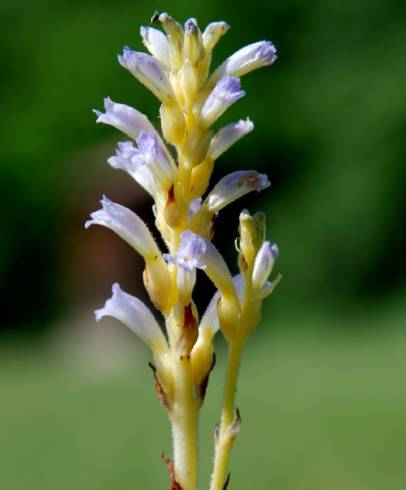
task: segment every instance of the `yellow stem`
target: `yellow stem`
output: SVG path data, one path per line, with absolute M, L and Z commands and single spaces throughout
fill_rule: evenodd
M 174 378 L 175 382 L 174 391 L 174 403 L 171 414 L 172 431 L 174 450 L 174 465 L 176 478 L 177 482 L 181 485 L 183 490 L 196 490 L 197 464 L 197 406 L 193 396 L 193 384 L 190 361 L 189 357 L 183 356 L 184 357 L 174 359 Z
M 237 382 L 242 350 L 244 345 L 244 339 L 236 339 L 230 342 L 229 348 L 224 395 L 223 407 L 220 425 L 216 441 L 215 450 L 214 466 L 211 481 L 210 490 L 222 490 L 225 482 L 229 456 L 235 437 L 229 430 L 235 416 L 235 409 L 234 411 L 236 388 Z

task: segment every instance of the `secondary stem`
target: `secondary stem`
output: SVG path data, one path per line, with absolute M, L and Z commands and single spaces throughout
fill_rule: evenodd
M 230 342 L 228 356 L 223 406 L 220 426 L 215 447 L 215 451 L 214 466 L 211 481 L 210 490 L 223 490 L 227 469 L 229 455 L 235 438 L 228 430 L 233 421 L 235 415 L 234 410 L 236 388 L 240 363 L 242 350 L 244 343 L 244 339 L 238 339 Z

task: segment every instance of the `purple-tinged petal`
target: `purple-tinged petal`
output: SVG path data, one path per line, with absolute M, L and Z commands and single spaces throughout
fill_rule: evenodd
M 254 126 L 251 120 L 248 117 L 246 120 L 242 120 L 229 124 L 218 131 L 214 136 L 211 141 L 208 153 L 212 159 L 216 159 L 226 151 L 235 143 L 244 136 L 253 130 Z
M 222 178 L 209 194 L 205 201 L 207 208 L 213 213 L 217 212 L 223 208 L 228 204 L 234 201 L 240 197 L 254 190 L 258 192 L 270 186 L 269 180 L 267 176 L 254 170 L 246 171 L 242 170 L 231 173 Z
M 160 100 L 165 101 L 172 97 L 172 89 L 168 78 L 163 67 L 159 61 L 146 53 L 132 51 L 129 47 L 124 47 L 123 54 L 118 56 L 119 63 L 131 73 L 136 78 L 157 96 Z
M 245 95 L 245 92 L 241 90 L 240 79 L 226 75 L 218 81 L 202 107 L 201 115 L 203 124 L 207 127 L 211 126 L 232 104 Z
M 212 83 L 226 75 L 236 76 L 240 77 L 247 73 L 259 68 L 273 64 L 277 58 L 276 49 L 273 43 L 269 41 L 261 41 L 246 46 L 242 48 L 229 57 L 225 62 L 216 69 L 212 76 Z

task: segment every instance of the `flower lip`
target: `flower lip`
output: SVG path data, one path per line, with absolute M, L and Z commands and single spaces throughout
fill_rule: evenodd
M 146 116 L 132 107 L 127 105 L 113 102 L 108 96 L 104 101 L 105 113 L 94 109 L 93 111 L 97 116 L 96 123 L 103 123 L 115 127 L 135 140 L 141 131 L 154 132 L 154 128 Z
M 197 268 L 205 270 L 206 266 L 201 260 L 206 252 L 207 247 L 204 239 L 189 230 L 186 230 L 181 234 L 179 246 L 176 255 L 168 254 L 164 254 L 164 258 L 170 263 L 174 264 L 189 272 Z
M 123 323 L 135 333 L 154 351 L 158 353 L 167 351 L 167 342 L 163 333 L 148 307 L 139 299 L 124 292 L 120 287 L 118 283 L 112 285 L 112 296 L 106 301 L 104 306 L 94 312 L 96 321 L 100 321 L 105 316 L 110 316 L 117 319 Z

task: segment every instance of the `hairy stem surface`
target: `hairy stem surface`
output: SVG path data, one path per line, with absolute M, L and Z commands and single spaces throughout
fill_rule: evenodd
M 211 481 L 210 490 L 223 490 L 226 475 L 230 451 L 236 436 L 231 429 L 235 416 L 234 410 L 236 389 L 240 363 L 244 340 L 239 339 L 231 342 L 229 347 L 223 406 L 219 431 L 216 437 L 214 465 Z

